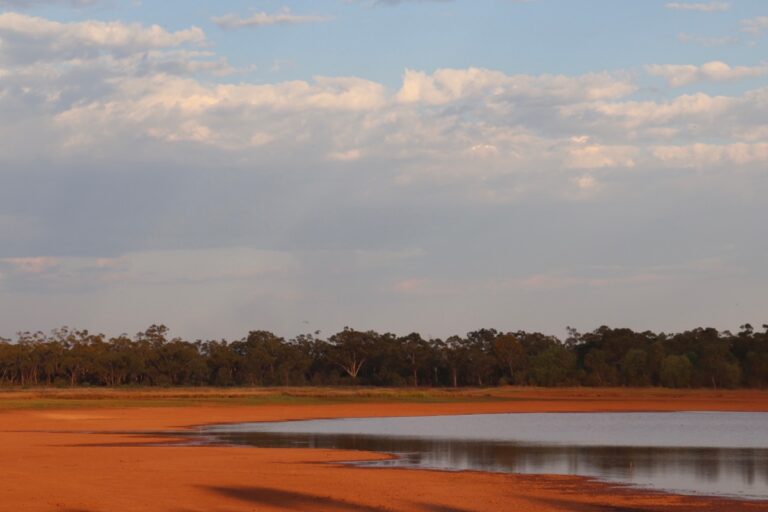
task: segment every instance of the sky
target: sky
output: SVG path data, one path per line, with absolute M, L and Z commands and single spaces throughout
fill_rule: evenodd
M 288 337 L 319 330 L 325 336 L 346 327 L 441 337 L 482 328 L 537 330 L 561 336 L 568 325 L 585 332 L 601 325 L 670 332 L 705 326 L 735 330 L 744 323 L 768 323 L 768 4 L 763 0 L 700 1 L 612 0 L 227 0 L 0 0 L 0 336 L 67 326 L 112 334 L 135 333 L 154 323 L 169 325 L 172 334 L 192 339 L 238 339 L 259 328 Z

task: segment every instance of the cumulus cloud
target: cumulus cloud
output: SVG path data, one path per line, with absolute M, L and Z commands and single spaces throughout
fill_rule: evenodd
M 138 147 L 160 160 L 183 158 L 192 150 L 212 166 L 225 160 L 230 165 L 255 161 L 278 167 L 311 163 L 349 167 L 388 163 L 397 170 L 389 178 L 396 187 L 413 187 L 423 182 L 464 183 L 463 191 L 482 201 L 508 201 L 530 192 L 532 185 L 557 190 L 549 181 L 563 171 L 580 170 L 579 190 L 600 191 L 590 170 L 646 169 L 657 159 L 674 165 L 674 148 L 694 145 L 699 137 L 717 137 L 733 144 L 758 144 L 754 134 L 761 133 L 761 113 L 768 111 L 768 92 L 757 90 L 739 97 L 709 95 L 697 92 L 675 96 L 666 101 L 636 100 L 638 86 L 633 75 L 623 71 L 565 75 L 510 74 L 486 68 L 405 70 L 400 85 L 392 88 L 360 77 L 328 77 L 272 83 L 253 83 L 212 79 L 236 72 L 227 62 L 203 47 L 206 34 L 195 28 L 173 32 L 154 26 L 90 21 L 63 23 L 8 12 L 0 16 L 0 112 L 0 149 L 4 159 L 22 159 L 45 148 L 47 156 L 71 160 L 132 158 Z M 743 67 L 714 61 L 703 65 L 649 65 L 648 73 L 665 78 L 671 87 L 760 76 L 768 73 L 766 66 Z M 748 166 L 759 160 L 759 145 L 745 154 L 739 161 Z M 526 179 L 508 187 L 492 184 L 513 175 Z M 699 151 L 699 163 L 709 154 L 715 164 L 724 160 L 717 152 Z M 564 194 L 574 186 L 572 173 L 559 181 Z
M 691 11 L 708 12 L 720 12 L 729 10 L 731 5 L 728 2 L 712 1 L 710 2 L 671 2 L 666 4 L 665 7 L 672 10 Z
M 698 124 L 715 119 L 719 116 L 723 115 L 736 106 L 737 102 L 734 98 L 723 96 L 712 96 L 702 93 L 696 93 L 688 95 L 681 95 L 667 102 L 645 101 L 599 102 L 578 104 L 566 107 L 562 110 L 563 116 L 586 120 L 595 120 L 606 123 L 610 127 L 611 120 L 620 121 L 622 128 L 635 130 L 639 128 L 651 126 L 673 126 L 690 123 Z
M 103 143 L 118 145 L 125 136 L 138 136 L 170 143 L 192 142 L 223 150 L 239 150 L 278 147 L 284 152 L 290 152 L 289 147 L 314 146 L 313 139 L 325 138 L 321 125 L 331 123 L 337 133 L 344 133 L 357 127 L 342 128 L 361 113 L 375 111 L 386 102 L 384 86 L 359 78 L 317 77 L 313 82 L 295 81 L 264 85 L 240 84 L 209 85 L 187 78 L 158 75 L 154 77 L 145 76 L 122 80 L 109 99 L 74 106 L 56 115 L 55 126 L 65 134 L 79 134 L 65 145 L 68 151 L 89 151 Z M 337 159 L 350 159 L 358 153 L 334 147 L 325 150 L 337 155 Z M 98 125 L 100 133 L 96 138 L 83 138 L 83 134 L 92 133 Z M 349 142 L 341 139 L 338 146 L 347 146 Z
M 257 12 L 245 17 L 234 14 L 229 14 L 212 18 L 212 21 L 221 28 L 229 30 L 247 28 L 252 28 L 273 25 L 290 25 L 322 22 L 329 21 L 331 18 L 327 16 L 311 15 L 301 15 L 293 14 L 290 10 L 286 9 L 276 13 Z
M 742 79 L 759 77 L 768 74 L 768 64 L 756 66 L 737 66 L 733 67 L 721 61 L 711 61 L 700 66 L 692 65 L 651 65 L 646 68 L 651 75 L 664 77 L 671 87 L 679 87 L 698 82 L 710 82 L 733 81 Z
M 157 25 L 148 26 L 118 22 L 89 21 L 64 23 L 12 12 L 0 13 L 0 55 L 3 60 L 26 64 L 41 61 L 56 61 L 94 57 L 105 53 L 119 56 L 190 44 L 200 45 L 205 42 L 205 33 L 196 27 L 174 32 L 170 32 Z
M 478 68 L 466 69 L 440 69 L 431 74 L 413 70 L 406 70 L 398 97 L 402 103 L 424 103 L 438 105 L 469 99 L 508 100 L 515 98 L 548 98 L 565 101 L 610 99 L 629 95 L 636 91 L 636 86 L 627 76 L 615 76 L 608 73 L 588 74 L 575 77 L 560 75 L 507 75 L 502 72 Z

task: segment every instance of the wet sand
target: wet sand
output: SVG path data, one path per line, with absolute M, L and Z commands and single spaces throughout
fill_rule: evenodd
M 343 466 L 332 462 L 376 458 L 370 453 L 296 449 L 272 449 L 161 445 L 169 439 L 147 432 L 174 432 L 206 424 L 297 419 L 519 412 L 658 411 L 768 411 L 768 393 L 749 391 L 725 392 L 692 391 L 574 390 L 495 390 L 494 401 L 438 403 L 349 403 L 306 405 L 207 405 L 125 408 L 100 407 L 96 397 L 92 408 L 41 410 L 6 410 L 0 413 L 0 511 L 108 511 L 277 511 L 281 510 L 358 511 L 413 510 L 431 512 L 490 511 L 552 511 L 619 512 L 641 510 L 715 511 L 768 510 L 768 503 L 731 501 L 640 492 L 576 477 L 507 475 L 472 472 L 455 473 L 396 469 L 368 469 Z M 0 394 L 0 399 L 19 399 L 19 394 Z

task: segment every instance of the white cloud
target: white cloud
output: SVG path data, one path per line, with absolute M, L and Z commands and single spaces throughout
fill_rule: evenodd
M 221 280 L 243 280 L 256 279 L 270 275 L 280 275 L 297 269 L 298 265 L 295 256 L 285 252 L 252 250 L 241 248 L 219 248 L 215 249 L 198 250 L 191 253 L 184 251 L 157 251 L 125 254 L 121 257 L 118 264 L 105 269 L 108 278 L 126 281 L 162 284 L 173 282 L 186 283 L 197 283 Z
M 731 36 L 713 37 L 708 37 L 687 33 L 678 33 L 678 40 L 683 43 L 692 43 L 707 47 L 712 47 L 738 44 L 740 42 L 739 38 Z
M 122 80 L 116 87 L 111 99 L 78 105 L 57 115 L 55 123 L 64 132 L 78 134 L 100 132 L 98 137 L 85 141 L 85 145 L 71 148 L 86 151 L 101 140 L 112 137 L 117 142 L 127 133 L 141 133 L 151 138 L 172 142 L 196 142 L 228 150 L 241 150 L 269 145 L 282 140 L 283 144 L 300 144 L 304 132 L 315 129 L 306 123 L 314 114 L 331 116 L 335 112 L 339 121 L 356 113 L 376 110 L 386 102 L 385 89 L 379 84 L 358 78 L 318 77 L 312 82 L 296 81 L 265 85 L 239 84 L 209 85 L 187 78 L 162 75 Z
M 33 62 L 71 60 L 90 58 L 106 53 L 121 56 L 191 44 L 199 45 L 205 43 L 205 33 L 200 29 L 195 27 L 175 32 L 170 32 L 157 25 L 148 26 L 118 22 L 87 21 L 66 23 L 10 12 L 0 14 L 0 55 L 5 60 L 29 65 Z
M 447 3 L 455 1 L 453 0 L 373 0 L 373 5 L 385 5 L 392 6 L 410 3 Z M 509 3 L 515 3 L 520 4 L 529 3 L 534 0 L 505 0 Z
M 409 278 L 405 279 L 399 280 L 392 284 L 391 288 L 394 293 L 402 295 L 429 295 L 434 294 L 435 291 L 431 285 L 430 280 L 423 278 Z
M 667 166 L 689 168 L 716 168 L 723 165 L 745 167 L 756 165 L 764 166 L 768 161 L 768 143 L 758 143 L 754 144 L 738 143 L 718 145 L 697 143 L 683 146 L 657 146 L 652 149 L 653 155 Z
M 668 102 L 640 101 L 606 102 L 583 103 L 563 108 L 562 112 L 566 117 L 581 118 L 588 117 L 595 122 L 606 121 L 610 119 L 621 121 L 626 128 L 636 128 L 649 125 L 667 125 L 683 122 L 699 122 L 709 120 L 725 113 L 735 106 L 736 102 L 733 98 L 724 96 L 712 96 L 702 93 L 696 93 L 688 95 L 681 95 Z M 599 116 L 595 121 L 594 114 Z
M 742 30 L 746 32 L 751 33 L 755 35 L 759 35 L 768 29 L 768 16 L 760 16 L 755 18 L 742 20 Z
M 768 63 L 757 66 L 737 66 L 733 67 L 721 61 L 711 61 L 700 66 L 692 65 L 651 65 L 646 68 L 651 75 L 664 77 L 671 87 L 679 87 L 698 82 L 713 82 L 732 81 L 763 76 L 768 74 Z
M 0 269 L 11 269 L 8 276 L 11 286 L 23 288 L 43 282 L 53 288 L 81 289 L 107 286 L 116 284 L 127 285 L 191 285 L 211 282 L 234 281 L 252 282 L 282 276 L 299 269 L 296 255 L 284 252 L 255 250 L 242 248 L 219 248 L 191 251 L 155 251 L 128 253 L 116 258 L 80 257 L 36 257 L 0 259 Z
M 589 175 L 584 175 L 574 179 L 575 183 L 580 190 L 587 192 L 589 192 L 599 188 L 600 184 L 598 182 L 593 176 Z
M 580 169 L 621 168 L 630 168 L 636 165 L 636 156 L 639 150 L 632 146 L 610 146 L 593 144 L 591 145 L 579 145 L 569 149 L 565 163 L 568 167 Z
M 99 22 L 60 23 L 18 14 L 0 15 L 2 69 L 0 73 L 0 156 L 20 162 L 40 154 L 70 162 L 131 161 L 138 153 L 157 161 L 186 161 L 193 152 L 199 165 L 262 165 L 279 169 L 294 166 L 376 166 L 392 170 L 387 179 L 397 187 L 418 187 L 432 181 L 459 187 L 462 194 L 483 202 L 505 202 L 545 188 L 552 194 L 572 194 L 574 186 L 593 195 L 603 191 L 591 170 L 608 173 L 621 169 L 647 170 L 659 160 L 674 162 L 681 151 L 705 140 L 723 140 L 732 161 L 750 165 L 759 160 L 763 120 L 768 112 L 768 88 L 736 96 L 715 96 L 698 92 L 670 97 L 668 101 L 634 100 L 638 87 L 631 74 L 622 71 L 567 75 L 510 74 L 483 68 L 406 70 L 399 86 L 389 89 L 383 84 L 358 77 L 328 77 L 271 83 L 221 80 L 210 76 L 237 72 L 212 51 L 189 47 L 205 43 L 205 34 L 195 28 L 173 33 L 157 27 Z M 767 74 L 765 66 L 742 67 L 713 62 L 698 66 L 649 66 L 648 72 L 665 78 L 675 87 L 705 81 L 723 81 Z M 712 150 L 698 150 L 716 164 L 727 158 Z M 29 44 L 34 48 L 34 60 L 25 59 Z M 573 169 L 579 170 L 584 180 L 574 182 Z M 695 157 L 703 166 L 707 158 Z M 737 144 L 752 144 L 748 150 Z
M 446 3 L 454 1 L 452 0 L 375 0 L 374 4 L 381 5 L 387 5 L 391 6 L 403 4 L 408 3 L 426 3 L 430 2 L 439 3 Z
M 103 0 L 0 0 L 0 7 L 19 8 L 29 8 L 47 5 L 62 5 L 80 8 L 98 4 Z
M 333 152 L 327 157 L 331 160 L 345 162 L 349 162 L 358 160 L 363 157 L 363 152 L 358 149 L 349 149 L 351 150 Z
M 474 144 L 469 150 L 470 154 L 477 157 L 484 158 L 490 158 L 499 156 L 500 152 L 496 146 L 492 144 Z
M 232 29 L 250 28 L 273 25 L 289 25 L 311 23 L 315 23 L 329 21 L 331 18 L 327 16 L 311 15 L 301 15 L 293 14 L 288 8 L 276 13 L 256 12 L 244 18 L 234 14 L 229 14 L 212 18 L 212 21 L 221 28 L 230 30 Z
M 720 12 L 730 10 L 730 3 L 717 1 L 712 1 L 710 2 L 671 2 L 666 4 L 665 7 L 672 10 L 695 11 L 704 12 Z
M 0 259 L 0 264 L 10 265 L 15 271 L 24 274 L 41 274 L 58 266 L 59 264 L 59 260 L 51 257 L 24 257 L 20 258 L 12 258 Z
M 498 71 L 476 68 L 466 69 L 440 69 L 431 74 L 413 70 L 406 70 L 398 98 L 402 103 L 423 103 L 437 105 L 468 99 L 491 101 L 502 101 L 526 98 L 548 98 L 565 101 L 611 99 L 630 95 L 637 89 L 630 79 L 624 76 L 615 76 L 608 73 L 588 74 L 574 77 L 561 75 L 507 75 Z
M 672 278 L 671 276 L 651 273 L 621 276 L 601 277 L 591 277 L 567 275 L 552 273 L 548 274 L 537 274 L 518 279 L 505 283 L 505 285 L 519 287 L 531 290 L 557 290 L 574 287 L 585 288 L 599 288 L 621 286 L 641 286 Z

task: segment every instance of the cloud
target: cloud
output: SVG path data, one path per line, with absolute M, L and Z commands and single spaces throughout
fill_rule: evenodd
M 409 278 L 397 281 L 392 286 L 392 291 L 398 294 L 419 294 L 428 293 L 430 284 L 428 279 L 420 278 Z
M 411 3 L 449 3 L 455 0 L 374 0 L 374 5 L 385 5 L 392 6 Z M 519 4 L 532 2 L 534 0 L 505 0 L 509 3 L 519 3 Z
M 332 160 L 343 162 L 355 161 L 362 158 L 363 154 L 359 149 L 352 149 L 350 150 L 342 151 L 338 151 L 331 153 L 328 157 Z
M 249 282 L 267 281 L 299 270 L 299 265 L 295 256 L 290 253 L 227 247 L 190 252 L 182 251 L 158 251 L 130 252 L 115 258 L 85 257 L 78 256 L 10 258 L 0 259 L 0 270 L 9 269 L 5 286 L 18 291 L 44 287 L 82 291 L 118 285 L 129 286 L 143 285 L 156 286 L 186 286 L 228 281 Z
M 732 36 L 714 37 L 707 37 L 686 33 L 680 33 L 678 36 L 678 40 L 683 43 L 692 43 L 707 47 L 712 47 L 740 44 L 740 39 Z
M 118 22 L 87 21 L 66 23 L 10 12 L 0 14 L 0 55 L 3 59 L 25 64 L 41 61 L 55 61 L 88 58 L 106 53 L 118 56 L 124 56 L 154 50 L 190 44 L 199 45 L 205 43 L 205 33 L 200 29 L 195 27 L 175 32 L 170 32 L 156 25 L 148 26 Z
M 117 144 L 127 134 L 140 134 L 144 137 L 170 143 L 193 142 L 229 151 L 263 147 L 294 145 L 310 144 L 312 138 L 319 136 L 324 116 L 336 115 L 335 122 L 344 123 L 344 119 L 359 112 L 374 111 L 386 102 L 385 89 L 379 84 L 358 78 L 330 77 L 317 77 L 313 82 L 297 81 L 261 85 L 245 84 L 209 85 L 187 78 L 159 75 L 122 80 L 116 87 L 112 99 L 76 105 L 57 115 L 55 123 L 63 132 L 80 134 L 69 146 L 70 151 L 88 151 L 94 144 L 111 139 Z M 348 159 L 358 154 L 347 149 L 328 148 L 328 152 Z M 94 139 L 83 139 L 82 134 L 93 133 L 96 125 L 104 132 Z M 340 126 L 336 131 L 342 133 L 347 131 Z
M 728 2 L 713 1 L 709 2 L 671 2 L 666 4 L 665 8 L 673 10 L 709 12 L 720 12 L 729 10 L 731 5 Z
M 592 176 L 587 174 L 574 179 L 576 186 L 581 190 L 585 192 L 595 191 L 593 190 L 599 189 L 600 185 L 598 181 Z
M 103 0 L 0 0 L 0 7 L 13 8 L 29 8 L 47 5 L 61 5 L 79 8 L 95 5 Z
M 59 262 L 58 259 L 50 257 L 26 257 L 22 258 L 10 258 L 0 259 L 0 264 L 10 265 L 16 272 L 24 274 L 41 274 L 58 266 Z
M 423 103 L 437 105 L 472 99 L 477 100 L 482 98 L 488 101 L 507 101 L 513 98 L 547 98 L 571 101 L 578 99 L 589 100 L 616 98 L 629 95 L 636 91 L 636 87 L 628 77 L 612 75 L 608 73 L 587 74 L 576 77 L 560 75 L 507 75 L 498 71 L 476 68 L 466 69 L 440 69 L 431 74 L 413 70 L 406 70 L 398 97 L 402 103 Z
M 562 112 L 564 116 L 576 119 L 590 120 L 594 123 L 605 123 L 606 128 L 611 127 L 610 120 L 620 121 L 623 128 L 635 130 L 650 126 L 675 126 L 681 123 L 701 123 L 725 114 L 735 107 L 737 103 L 734 98 L 723 96 L 712 96 L 702 93 L 696 93 L 688 95 L 681 95 L 667 102 L 644 101 L 602 102 L 585 103 L 577 104 L 563 108 Z
M 393 87 L 359 77 L 326 77 L 269 83 L 254 83 L 220 78 L 237 72 L 214 52 L 197 47 L 205 44 L 205 34 L 194 28 L 173 32 L 156 27 L 92 21 L 61 23 L 24 15 L 0 14 L 0 154 L 5 165 L 40 155 L 72 164 L 119 161 L 130 162 L 139 154 L 160 162 L 183 162 L 194 153 L 196 165 L 205 167 L 258 165 L 277 169 L 312 166 L 320 168 L 381 168 L 389 185 L 405 189 L 438 182 L 477 202 L 504 203 L 542 192 L 572 198 L 574 185 L 597 195 L 611 187 L 603 174 L 623 169 L 652 170 L 655 162 L 674 162 L 674 151 L 662 147 L 686 147 L 716 138 L 728 144 L 760 144 L 759 134 L 768 132 L 763 115 L 768 112 L 768 92 L 760 89 L 738 96 L 716 96 L 698 92 L 673 96 L 667 101 L 637 100 L 638 86 L 633 75 L 620 70 L 577 75 L 511 74 L 484 68 L 405 70 L 400 85 Z M 725 81 L 765 75 L 765 66 L 742 67 L 714 61 L 703 65 L 650 65 L 647 72 L 665 78 L 673 88 L 705 81 Z M 737 161 L 751 167 L 759 158 L 746 156 Z M 724 160 L 715 153 L 709 153 L 714 167 Z M 574 169 L 585 179 L 574 181 Z
M 653 153 L 656 158 L 667 166 L 681 168 L 697 168 L 704 169 L 722 166 L 749 166 L 758 165 L 763 166 L 768 163 L 768 143 L 758 143 L 754 144 L 740 143 L 718 145 L 697 143 L 683 146 L 658 146 L 653 149 Z
M 299 15 L 293 14 L 289 9 L 285 9 L 277 13 L 270 14 L 265 12 L 257 12 L 244 18 L 234 14 L 229 14 L 212 18 L 212 21 L 218 26 L 223 29 L 229 30 L 247 28 L 251 28 L 274 25 L 288 25 L 312 23 L 316 23 L 328 21 L 333 18 L 327 16 L 311 15 Z
M 586 287 L 597 288 L 623 286 L 642 286 L 673 278 L 672 276 L 650 273 L 633 275 L 604 277 L 592 277 L 551 274 L 538 274 L 525 277 L 505 284 L 509 286 L 513 286 L 536 291 L 555 290 L 576 287 L 582 288 Z
M 742 20 L 742 31 L 750 33 L 756 35 L 761 35 L 764 31 L 768 30 L 768 16 L 760 16 L 755 18 Z
M 565 163 L 569 168 L 584 169 L 617 168 L 630 168 L 635 167 L 638 149 L 632 146 L 627 146 L 583 145 L 579 144 L 569 149 Z
M 715 82 L 732 81 L 763 76 L 768 74 L 768 64 L 756 66 L 739 66 L 733 67 L 721 61 L 711 61 L 700 66 L 690 65 L 655 65 L 647 66 L 647 70 L 651 75 L 664 77 L 671 87 L 679 87 L 698 82 Z
M 427 3 L 431 2 L 438 3 L 446 3 L 454 1 L 452 0 L 376 0 L 375 3 L 379 5 L 387 5 L 391 6 L 403 4 L 408 3 Z

